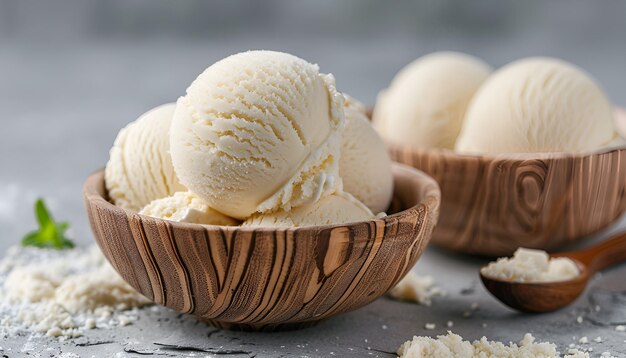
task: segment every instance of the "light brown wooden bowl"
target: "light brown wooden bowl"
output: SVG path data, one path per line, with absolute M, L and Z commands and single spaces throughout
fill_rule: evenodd
M 425 174 L 403 165 L 394 164 L 395 192 L 390 215 L 381 219 L 340 225 L 283 229 L 227 227 L 178 223 L 145 216 L 119 208 L 108 202 L 102 170 L 90 176 L 84 186 L 84 198 L 90 223 L 96 239 L 106 258 L 128 283 L 149 299 L 183 313 L 189 313 L 213 325 L 227 329 L 268 330 L 296 328 L 309 325 L 326 318 L 364 306 L 387 292 L 410 270 L 426 247 L 438 217 L 440 193 L 437 183 Z
M 391 157 L 395 160 L 421 170 L 430 175 L 439 183 L 442 192 L 441 215 L 438 225 L 433 234 L 433 242 L 450 250 L 489 256 L 511 255 L 518 246 L 549 250 L 581 239 L 604 228 L 616 220 L 626 209 L 626 148 L 621 148 L 586 154 L 550 153 L 533 153 L 490 156 L 462 155 L 449 150 L 425 149 L 412 149 L 390 144 Z

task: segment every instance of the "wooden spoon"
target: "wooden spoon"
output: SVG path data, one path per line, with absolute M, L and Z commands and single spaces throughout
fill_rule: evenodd
M 595 273 L 613 265 L 626 261 L 626 232 L 614 236 L 608 240 L 601 243 L 582 250 L 549 255 L 553 258 L 564 257 L 572 259 L 579 267 L 580 275 L 570 280 L 557 282 L 535 283 L 522 283 L 495 279 L 479 274 L 484 285 L 490 293 L 502 302 L 512 308 L 520 311 L 538 313 L 554 311 L 570 304 L 584 291 L 590 278 Z

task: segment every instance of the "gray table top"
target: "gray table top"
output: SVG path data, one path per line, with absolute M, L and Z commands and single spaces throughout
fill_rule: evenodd
M 438 42 L 407 39 L 383 40 L 374 50 L 366 40 L 343 41 L 328 39 L 293 41 L 247 37 L 232 41 L 198 43 L 164 40 L 141 42 L 99 42 L 77 45 L 5 43 L 0 54 L 0 194 L 0 255 L 35 225 L 32 210 L 34 199 L 41 194 L 47 199 L 57 217 L 72 221 L 74 238 L 83 246 L 93 242 L 82 204 L 80 185 L 89 173 L 103 166 L 117 131 L 147 109 L 176 99 L 195 76 L 209 64 L 226 55 L 250 48 L 281 49 L 319 63 L 323 71 L 335 73 L 339 88 L 368 103 L 373 103 L 378 90 L 386 86 L 396 71 L 416 56 L 439 49 L 454 49 L 480 55 L 496 67 L 513 59 L 538 52 L 570 59 L 586 68 L 598 78 L 616 103 L 626 103 L 626 89 L 615 73 L 621 73 L 626 49 L 605 47 L 590 42 L 588 50 L 602 51 L 602 56 L 586 56 L 576 47 L 546 41 L 533 45 L 526 43 L 523 38 L 497 42 L 473 43 L 442 39 Z M 589 290 L 571 307 L 554 313 L 542 315 L 524 315 L 516 313 L 492 299 L 479 284 L 477 270 L 484 260 L 449 253 L 430 247 L 415 267 L 416 272 L 432 275 L 448 295 L 437 299 L 428 307 L 381 298 L 368 306 L 329 320 L 309 329 L 280 333 L 249 333 L 218 331 L 164 308 L 142 310 L 139 321 L 118 330 L 94 330 L 74 341 L 60 342 L 47 338 L 14 337 L 0 344 L 5 353 L 10 349 L 23 355 L 47 348 L 51 356 L 64 352 L 87 356 L 138 356 L 142 354 L 204 356 L 211 346 L 238 349 L 260 357 L 283 356 L 389 356 L 401 343 L 415 335 L 445 334 L 448 319 L 454 322 L 453 331 L 471 340 L 485 336 L 494 340 L 517 342 L 528 331 L 541 340 L 554 341 L 563 352 L 581 336 L 602 337 L 602 343 L 593 343 L 594 353 L 609 351 L 618 356 L 626 356 L 626 333 L 614 331 L 614 325 L 626 323 L 626 266 L 617 267 L 595 278 Z M 626 228 L 626 218 L 594 238 L 600 240 L 610 234 Z M 462 316 L 475 301 L 480 307 L 470 319 Z M 423 327 L 426 322 L 436 323 L 436 329 L 430 332 Z M 177 351 L 155 343 L 186 346 Z M 582 324 L 575 321 L 578 316 L 583 316 Z

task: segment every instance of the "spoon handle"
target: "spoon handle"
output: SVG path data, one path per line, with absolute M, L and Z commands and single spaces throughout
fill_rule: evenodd
M 577 260 L 585 264 L 591 274 L 616 264 L 626 261 L 626 232 L 622 232 L 601 243 L 580 251 L 566 253 L 556 256 L 566 256 Z

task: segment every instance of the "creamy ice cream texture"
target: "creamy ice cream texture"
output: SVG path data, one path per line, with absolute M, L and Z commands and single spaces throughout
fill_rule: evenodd
M 110 157 L 105 170 L 105 183 L 110 198 L 115 205 L 129 210 L 138 211 L 153 200 L 171 195 L 186 188 L 178 180 L 169 153 L 169 128 L 175 109 L 175 104 L 167 104 L 155 108 L 147 112 L 120 131 L 110 152 Z
M 230 226 L 239 225 L 238 221 L 223 214 L 211 208 L 201 199 L 194 194 L 188 191 L 186 192 L 178 192 L 171 196 L 154 200 L 143 208 L 139 213 L 143 215 L 179 222 L 213 225 L 219 225 Z
M 343 189 L 358 199 L 374 213 L 386 211 L 391 201 L 393 189 L 393 178 L 391 166 L 391 161 L 384 142 L 372 126 L 366 115 L 365 108 L 361 103 L 345 94 L 345 115 L 346 125 L 342 135 L 341 144 L 341 152 L 339 166 L 339 174 L 343 181 Z
M 462 131 L 456 145 L 457 151 L 471 153 L 536 152 L 561 152 L 565 151 L 582 152 L 596 149 L 609 143 L 617 137 L 613 124 L 613 108 L 603 92 L 590 76 L 575 66 L 560 60 L 548 58 L 529 58 L 517 61 L 505 66 L 493 74 L 477 92 L 467 110 Z
M 297 227 L 340 224 L 355 222 L 374 219 L 375 215 L 362 203 L 356 199 L 349 193 L 342 192 L 329 195 L 322 198 L 314 203 L 294 208 L 287 212 L 283 210 L 267 214 L 255 214 L 243 222 L 242 226 L 253 227 Z
M 313 203 L 341 188 L 339 173 L 340 132 L 344 125 L 343 96 L 335 88 L 334 77 L 320 73 L 318 67 L 292 55 L 269 51 L 250 51 L 225 58 L 206 69 L 189 87 L 185 96 L 178 100 L 171 130 L 170 141 L 173 164 L 182 183 L 213 207 L 234 218 L 244 219 L 256 212 L 276 211 Z
M 457 137 L 460 131 L 467 106 L 475 92 L 490 74 L 491 68 L 480 59 L 460 53 L 452 52 L 438 52 L 421 57 L 405 67 L 394 78 L 389 88 L 380 94 L 375 107 L 373 118 L 376 127 L 386 140 L 396 144 L 414 147 L 432 147 L 453 149 Z
M 617 134 L 617 138 L 608 145 L 610 146 L 626 146 L 626 110 L 619 108 L 615 108 L 614 112 L 615 128 Z

